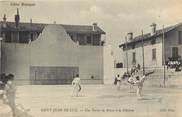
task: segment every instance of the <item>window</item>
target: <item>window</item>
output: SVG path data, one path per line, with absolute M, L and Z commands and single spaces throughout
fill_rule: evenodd
M 91 36 L 87 36 L 87 41 L 86 39 L 87 44 L 91 44 Z
M 5 32 L 5 41 L 7 42 L 11 42 L 11 32 Z
M 135 44 L 133 42 L 132 47 L 132 49 L 135 49 Z
M 156 39 L 152 39 L 151 42 L 152 45 L 156 44 Z
M 178 34 L 178 43 L 181 44 L 182 44 L 182 31 L 179 31 Z
M 19 32 L 17 31 L 13 31 L 15 32 L 11 32 L 12 34 L 11 42 L 19 42 Z
M 41 32 L 36 32 L 37 38 L 39 36 Z
M 29 32 L 26 32 L 22 31 L 20 32 L 19 33 L 19 43 L 27 43 L 29 39 Z
M 177 58 L 178 56 L 178 48 L 177 47 L 173 47 L 172 50 L 172 56 L 173 58 Z
M 93 36 L 93 45 L 100 45 L 100 41 L 101 35 L 97 34 L 96 34 L 94 35 Z
M 123 63 L 121 61 L 120 63 L 116 63 L 116 68 L 123 68 Z
M 133 52 L 132 57 L 132 63 L 135 64 L 136 62 L 136 54 L 137 53 Z
M 31 41 L 35 40 L 34 39 L 34 36 L 32 32 L 30 35 Z
M 152 49 L 152 60 L 156 60 L 156 49 Z
M 70 37 L 73 41 L 73 35 L 70 35 Z
M 76 39 L 79 43 L 79 45 L 86 45 L 85 37 L 86 36 L 82 34 L 78 34 Z

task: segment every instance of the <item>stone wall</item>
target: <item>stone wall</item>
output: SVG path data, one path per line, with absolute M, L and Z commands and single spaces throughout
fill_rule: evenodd
M 162 46 L 162 36 L 158 37 L 156 38 L 158 38 L 156 44 L 151 45 L 150 41 L 145 42 L 144 47 L 145 65 L 147 67 L 161 67 L 163 63 Z M 182 31 L 182 26 L 179 26 L 173 30 L 168 32 L 165 37 L 165 60 L 168 60 L 168 57 L 172 57 L 172 48 L 174 47 L 178 47 L 178 53 L 182 58 L 182 44 L 179 44 L 178 41 L 178 32 L 181 31 Z M 128 51 L 128 59 L 129 67 L 133 66 L 132 65 L 132 52 L 136 52 L 136 63 L 142 65 L 142 43 L 139 43 L 135 45 L 135 49 L 130 48 Z M 152 49 L 153 49 L 156 48 L 157 60 L 155 61 L 152 60 Z M 126 51 L 123 52 L 124 63 L 124 67 L 126 67 Z
M 151 44 L 151 41 L 148 41 L 144 43 L 144 59 L 145 67 L 161 67 L 162 65 L 162 38 L 159 37 L 159 39 L 156 39 L 156 44 Z M 133 60 L 133 55 L 132 55 L 134 51 L 136 54 L 136 65 L 139 64 L 140 64 L 141 68 L 143 64 L 142 49 L 142 43 L 138 43 L 136 44 L 134 49 L 129 49 L 128 52 L 128 65 L 130 69 L 133 65 L 132 58 Z M 127 51 L 123 52 L 124 63 L 124 67 L 127 67 L 126 52 Z M 152 49 L 156 49 L 156 60 L 152 60 Z
M 3 71 L 6 73 L 11 73 L 15 74 L 17 83 L 19 80 L 19 84 L 30 84 L 30 67 L 38 66 L 41 67 L 78 67 L 79 69 L 80 78 L 81 78 L 83 83 L 92 83 L 90 84 L 97 83 L 103 83 L 103 47 L 101 46 L 80 46 L 73 42 L 66 32 L 65 30 L 62 26 L 54 25 L 48 25 L 39 36 L 37 40 L 34 41 L 29 44 L 4 43 L 3 44 L 3 60 L 2 58 L 3 64 Z

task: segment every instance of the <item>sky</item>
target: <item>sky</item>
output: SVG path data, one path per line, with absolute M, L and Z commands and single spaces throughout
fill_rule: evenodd
M 4 1 L 0 0 L 0 21 L 5 13 L 8 21 L 14 21 L 14 16 L 16 13 L 16 8 L 19 8 L 21 17 L 20 21 L 25 22 L 30 22 L 30 18 L 34 23 L 53 23 L 55 20 L 57 24 L 71 24 L 88 25 L 92 25 L 92 23 L 97 22 L 98 26 L 102 28 L 106 33 L 106 43 L 112 46 L 114 54 L 115 60 L 118 62 L 122 61 L 121 49 L 117 46 L 124 42 L 124 39 L 128 32 L 133 32 L 134 36 L 140 35 L 142 29 L 146 33 L 150 32 L 150 26 L 154 21 L 157 25 L 157 29 L 161 29 L 162 25 L 167 26 L 173 25 L 182 22 L 182 0 L 49 0 L 51 1 L 45 0 L 35 0 L 29 1 L 31 0 L 18 1 L 14 0 L 8 1 Z M 14 6 L 10 4 L 14 3 L 23 3 L 21 2 L 35 4 L 34 6 Z

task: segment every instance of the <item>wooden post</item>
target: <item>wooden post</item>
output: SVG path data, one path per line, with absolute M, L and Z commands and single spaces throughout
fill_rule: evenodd
M 163 31 L 162 29 L 163 33 L 163 34 L 162 38 L 163 36 L 162 40 L 163 44 L 162 43 L 162 47 L 163 61 L 163 85 L 165 88 L 166 84 L 166 81 L 165 83 L 166 78 L 164 77 L 166 77 L 165 70 L 165 37 L 164 28 L 164 24 L 163 26 Z
M 127 37 L 125 37 L 125 41 L 126 51 L 126 57 L 127 69 L 127 74 L 129 70 L 128 69 L 128 54 L 127 41 Z
M 3 70 L 2 69 L 2 62 L 3 64 L 2 59 L 2 43 L 3 39 L 4 38 L 0 37 L 0 41 L 1 45 L 0 43 L 1 48 L 0 46 L 1 52 L 0 50 L 1 54 L 0 52 L 1 60 L 1 64 L 0 62 L 1 68 L 0 66 L 1 70 L 1 75 Z
M 142 56 L 143 60 L 142 58 L 143 62 L 143 76 L 145 73 L 145 63 L 144 60 L 145 62 L 144 57 L 144 47 L 143 34 L 143 29 L 142 31 Z

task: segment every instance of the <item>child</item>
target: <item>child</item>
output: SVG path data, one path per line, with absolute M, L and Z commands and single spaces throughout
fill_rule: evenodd
M 74 86 L 73 93 L 72 95 L 78 97 L 78 94 L 81 90 L 81 85 L 79 75 L 78 73 L 74 79 L 73 78 L 72 85 Z

